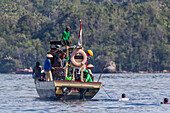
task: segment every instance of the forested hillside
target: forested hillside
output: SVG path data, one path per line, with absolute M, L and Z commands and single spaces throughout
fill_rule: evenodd
M 83 45 L 85 50 L 90 49 L 94 51 L 94 56 L 90 58 L 89 62 L 95 65 L 94 72 L 100 72 L 104 63 L 106 62 L 113 61 L 116 63 L 118 71 L 124 70 L 129 71 L 161 71 L 165 69 L 170 70 L 170 0 L 0 0 L 0 73 L 17 71 L 17 69 L 22 68 L 33 67 L 36 61 L 40 61 L 43 67 L 46 53 L 49 49 L 49 40 L 60 40 L 63 32 L 68 24 L 71 28 L 73 44 L 77 44 L 79 28 L 79 21 L 81 18 L 83 25 Z

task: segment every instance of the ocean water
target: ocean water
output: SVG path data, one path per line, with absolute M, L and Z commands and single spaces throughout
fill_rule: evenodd
M 165 98 L 170 98 L 170 74 L 160 73 L 152 73 L 150 74 L 103 74 L 101 80 L 103 86 L 100 90 L 92 100 L 64 100 L 66 101 L 43 99 L 39 98 L 35 88 L 34 82 L 31 75 L 4 74 L 0 74 L 0 113 L 61 113 L 70 113 L 74 112 L 81 113 L 170 113 L 170 104 L 166 104 L 164 105 L 159 103 Z M 130 100 L 125 102 L 121 101 L 117 101 L 117 99 L 121 98 L 121 93 L 125 93 Z M 96 81 L 100 74 L 94 74 Z

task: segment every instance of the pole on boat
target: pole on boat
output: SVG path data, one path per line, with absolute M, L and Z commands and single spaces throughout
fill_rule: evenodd
M 68 60 L 66 63 L 66 66 L 65 77 L 69 76 L 68 75 Z M 66 56 L 69 60 L 69 46 L 67 46 L 66 49 Z
M 97 82 L 99 82 L 100 79 L 103 73 L 104 69 L 106 65 L 106 62 L 103 67 L 102 71 Z

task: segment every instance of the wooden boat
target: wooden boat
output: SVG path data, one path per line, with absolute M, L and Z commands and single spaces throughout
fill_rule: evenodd
M 32 74 L 33 72 L 33 70 L 31 69 L 20 69 L 22 70 L 18 70 L 14 73 L 17 74 Z
M 36 89 L 38 93 L 41 98 L 54 98 L 61 99 L 59 98 L 68 99 L 83 99 L 81 98 L 89 99 L 93 98 L 99 90 L 101 86 L 101 82 L 89 82 L 73 81 L 52 81 L 48 82 L 44 81 L 36 81 Z
M 64 69 L 56 67 L 56 70 L 53 70 L 53 75 L 54 81 L 46 81 L 36 80 L 35 83 L 36 89 L 38 93 L 41 98 L 52 98 L 61 99 L 59 98 L 68 99 L 83 99 L 81 98 L 89 99 L 93 98 L 96 95 L 100 88 L 102 84 L 101 82 L 84 82 L 83 77 L 83 71 L 84 65 L 77 67 L 81 69 L 81 74 L 79 80 L 76 80 L 77 71 L 76 73 L 75 69 L 76 71 L 76 66 L 71 65 L 72 69 L 72 79 L 71 81 L 67 81 L 65 78 L 68 76 L 69 66 L 66 65 L 68 65 L 68 61 L 66 64 L 65 75 L 61 74 Z M 68 47 L 68 45 L 66 51 L 67 53 L 72 50 L 75 51 L 75 49 L 81 49 L 81 47 L 77 46 L 72 46 Z M 77 57 L 77 61 L 82 61 L 80 56 L 78 57 L 75 56 L 76 59 Z M 54 44 L 58 43 L 58 41 L 51 41 L 50 44 Z M 49 53 L 53 54 L 52 53 L 55 51 L 51 50 Z M 65 51 L 64 46 L 62 49 Z M 59 78 L 61 79 L 56 79 Z M 59 73 L 60 71 L 61 73 Z
M 69 99 L 83 99 L 81 98 L 89 99 L 93 98 L 96 95 L 100 88 L 102 84 L 101 82 L 84 82 L 83 77 L 83 72 L 85 65 L 86 60 L 87 62 L 87 56 L 86 56 L 82 46 L 80 44 L 82 43 L 81 40 L 78 42 L 78 46 L 63 46 L 59 48 L 55 46 L 57 45 L 61 45 L 60 41 L 57 41 L 54 40 L 50 41 L 50 51 L 47 53 L 54 55 L 60 51 L 62 51 L 62 53 L 66 53 L 66 59 L 69 58 L 70 58 L 71 62 L 66 62 L 66 67 L 64 68 L 52 66 L 55 67 L 55 70 L 53 70 L 53 81 L 49 81 L 35 80 L 35 83 L 36 89 L 40 97 L 43 98 Z M 71 80 L 66 80 L 66 78 L 70 76 L 69 73 L 71 73 Z M 77 70 L 81 70 L 79 74 L 77 71 Z M 52 60 L 51 63 L 53 66 Z M 81 26 L 80 29 L 81 31 Z M 70 70 L 71 68 L 71 72 Z

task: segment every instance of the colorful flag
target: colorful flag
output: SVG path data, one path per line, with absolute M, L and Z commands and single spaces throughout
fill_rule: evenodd
M 80 27 L 78 39 L 78 45 L 81 46 L 82 46 L 82 23 L 80 19 Z

